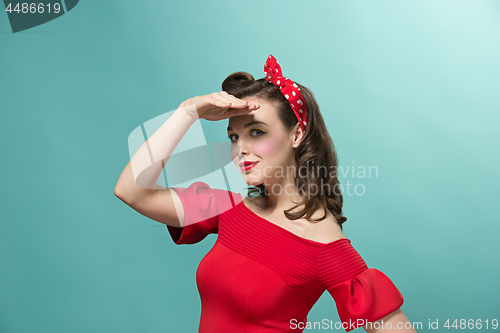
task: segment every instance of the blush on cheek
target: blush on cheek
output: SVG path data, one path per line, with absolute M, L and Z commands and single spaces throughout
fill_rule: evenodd
M 259 156 L 263 157 L 275 156 L 279 155 L 281 150 L 279 140 L 275 139 L 270 139 L 268 140 L 264 140 L 256 144 L 253 148 L 254 153 Z

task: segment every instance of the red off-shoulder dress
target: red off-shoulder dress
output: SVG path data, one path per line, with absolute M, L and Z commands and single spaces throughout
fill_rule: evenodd
M 197 181 L 187 188 L 172 187 L 182 201 L 185 217 L 183 228 L 166 226 L 175 244 L 192 244 L 201 241 L 210 233 L 218 234 L 215 244 L 201 261 L 197 270 L 196 279 L 202 305 L 199 333 L 258 333 L 302 332 L 307 322 L 307 314 L 326 289 L 334 299 L 344 329 L 348 332 L 369 322 L 378 320 L 398 309 L 403 303 L 403 297 L 391 280 L 382 272 L 373 268 L 369 268 L 347 238 L 342 238 L 329 243 L 323 243 L 303 238 L 253 213 L 243 202 L 241 194 L 230 191 L 212 188 L 205 183 Z

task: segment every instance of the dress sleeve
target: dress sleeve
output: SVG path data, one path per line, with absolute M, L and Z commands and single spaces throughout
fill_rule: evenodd
M 198 180 L 186 188 L 176 187 L 169 188 L 175 191 L 181 200 L 184 212 L 184 227 L 178 227 L 167 225 L 168 230 L 171 237 L 175 244 L 192 244 L 197 243 L 204 239 L 210 233 L 218 234 L 219 215 L 233 206 L 233 197 L 235 193 L 225 190 L 212 188 L 207 184 Z
M 335 300 L 338 313 L 344 328 L 347 332 L 365 325 L 369 322 L 377 321 L 393 312 L 402 306 L 404 300 L 401 293 L 387 276 L 377 269 L 369 268 L 359 254 L 352 246 L 350 240 L 346 239 L 328 244 L 321 251 L 318 263 L 319 277 L 322 284 Z

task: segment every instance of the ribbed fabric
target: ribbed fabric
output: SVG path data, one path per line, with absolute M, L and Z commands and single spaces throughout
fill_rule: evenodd
M 373 322 L 401 307 L 403 299 L 399 291 L 382 272 L 369 268 L 347 238 L 342 238 L 329 243 L 322 243 L 303 238 L 259 216 L 245 206 L 240 194 L 220 189 L 211 189 L 205 182 L 196 182 L 187 188 L 172 188 L 181 198 L 185 214 L 184 228 L 167 227 L 175 244 L 192 244 L 200 241 L 210 233 L 218 233 L 217 242 L 200 263 L 197 273 L 197 282 L 202 304 L 199 333 L 220 332 L 302 332 L 304 326 L 299 327 L 298 323 L 306 323 L 309 311 L 326 289 L 336 301 L 340 319 L 344 322 L 368 318 Z M 362 325 L 345 325 L 345 330 L 349 331 Z
M 318 282 L 317 265 L 318 256 L 323 244 L 302 238 L 279 226 L 263 219 L 256 215 L 241 202 L 232 210 L 225 213 L 221 218 L 218 240 L 229 248 L 258 262 L 274 270 L 296 294 L 307 308 L 311 307 L 325 290 Z M 290 267 L 293 262 L 293 268 Z
M 355 249 L 352 246 L 350 241 L 346 239 L 346 241 L 328 244 L 323 247 L 318 258 L 318 273 L 320 281 L 325 288 L 332 286 L 345 280 L 351 278 L 365 270 L 367 266 L 365 262 Z

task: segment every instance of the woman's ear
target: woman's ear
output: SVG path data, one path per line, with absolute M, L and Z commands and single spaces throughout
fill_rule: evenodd
M 293 148 L 297 148 L 300 144 L 302 141 L 304 137 L 304 133 L 299 123 L 297 123 L 291 133 L 291 138 L 293 142 Z

